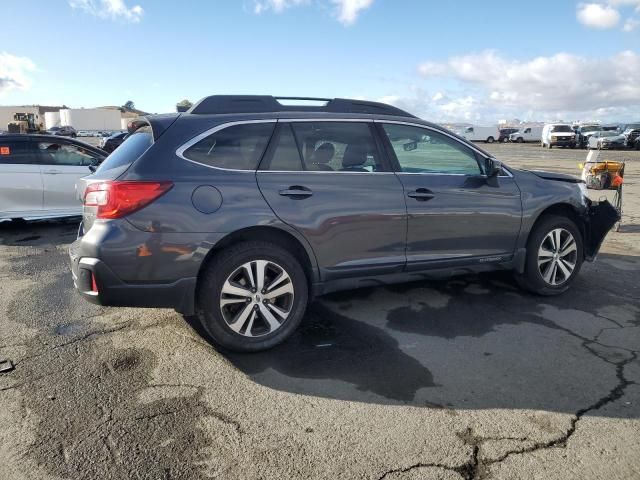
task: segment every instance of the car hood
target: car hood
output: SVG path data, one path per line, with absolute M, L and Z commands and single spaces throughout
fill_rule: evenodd
M 536 170 L 527 170 L 537 176 L 546 180 L 561 181 L 571 183 L 582 183 L 583 181 L 578 177 L 572 175 L 559 173 Z
M 569 132 L 568 132 L 550 132 L 550 135 L 555 136 L 572 136 L 576 134 Z
M 624 142 L 626 139 L 624 135 L 621 135 L 617 136 L 603 137 L 599 138 L 603 141 L 618 142 Z

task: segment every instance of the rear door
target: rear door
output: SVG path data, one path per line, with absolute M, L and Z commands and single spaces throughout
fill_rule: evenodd
M 323 280 L 331 280 L 336 278 L 398 272 L 402 270 L 405 263 L 406 211 L 401 184 L 386 163 L 373 134 L 373 124 L 369 122 L 292 121 L 279 123 L 273 139 L 257 173 L 258 184 L 263 195 L 277 216 L 305 236 L 315 252 Z
M 81 178 L 91 173 L 89 166 L 100 158 L 96 153 L 77 144 L 58 138 L 52 138 L 51 140 L 37 141 L 39 153 L 43 184 L 43 207 L 45 211 L 53 211 L 68 214 L 81 214 L 82 207 L 77 198 L 76 191 L 76 182 Z
M 36 217 L 42 213 L 43 201 L 43 185 L 39 166 L 37 162 L 38 154 L 35 143 L 28 141 L 26 137 L 22 139 L 3 139 L 0 135 L 0 218 L 16 218 L 34 216 Z
M 411 270 L 477 263 L 499 263 L 509 260 L 513 255 L 517 238 L 519 234 L 522 214 L 520 191 L 512 177 L 506 174 L 489 182 L 484 174 L 480 156 L 465 144 L 441 132 L 420 126 L 390 123 L 383 123 L 381 133 L 388 145 L 390 154 L 397 162 L 398 177 L 404 186 L 408 219 L 407 242 L 407 269 Z

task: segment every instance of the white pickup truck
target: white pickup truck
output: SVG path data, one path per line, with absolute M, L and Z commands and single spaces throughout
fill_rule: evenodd
M 510 134 L 509 139 L 510 142 L 520 143 L 527 142 L 536 142 L 540 140 L 543 128 L 544 127 L 538 126 L 534 126 L 532 127 L 524 127 L 514 133 Z
M 497 126 L 477 126 L 473 125 L 473 126 L 466 127 L 463 131 L 459 133 L 461 136 L 470 141 L 483 142 L 488 143 L 492 143 L 496 141 L 500 138 L 500 134 L 499 130 Z

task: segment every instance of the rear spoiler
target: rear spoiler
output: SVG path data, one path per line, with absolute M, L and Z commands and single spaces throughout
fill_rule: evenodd
M 127 125 L 127 130 L 130 135 L 142 127 L 147 126 L 151 127 L 154 140 L 155 141 L 179 118 L 181 114 L 177 113 L 171 113 L 173 114 L 151 115 L 152 116 L 139 117 L 131 121 Z

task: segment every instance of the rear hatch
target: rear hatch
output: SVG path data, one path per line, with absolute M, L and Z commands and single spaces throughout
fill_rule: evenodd
M 87 187 L 95 183 L 106 182 L 115 180 L 125 173 L 133 163 L 145 153 L 153 144 L 158 135 L 154 135 L 154 130 L 152 124 L 149 120 L 145 119 L 132 128 L 130 127 L 131 132 L 122 144 L 107 157 L 100 165 L 93 174 L 82 178 L 77 183 L 76 188 L 78 200 L 84 204 L 85 195 Z M 81 231 L 88 231 L 92 226 L 96 215 L 96 208 L 85 205 L 83 209 L 83 219 Z

